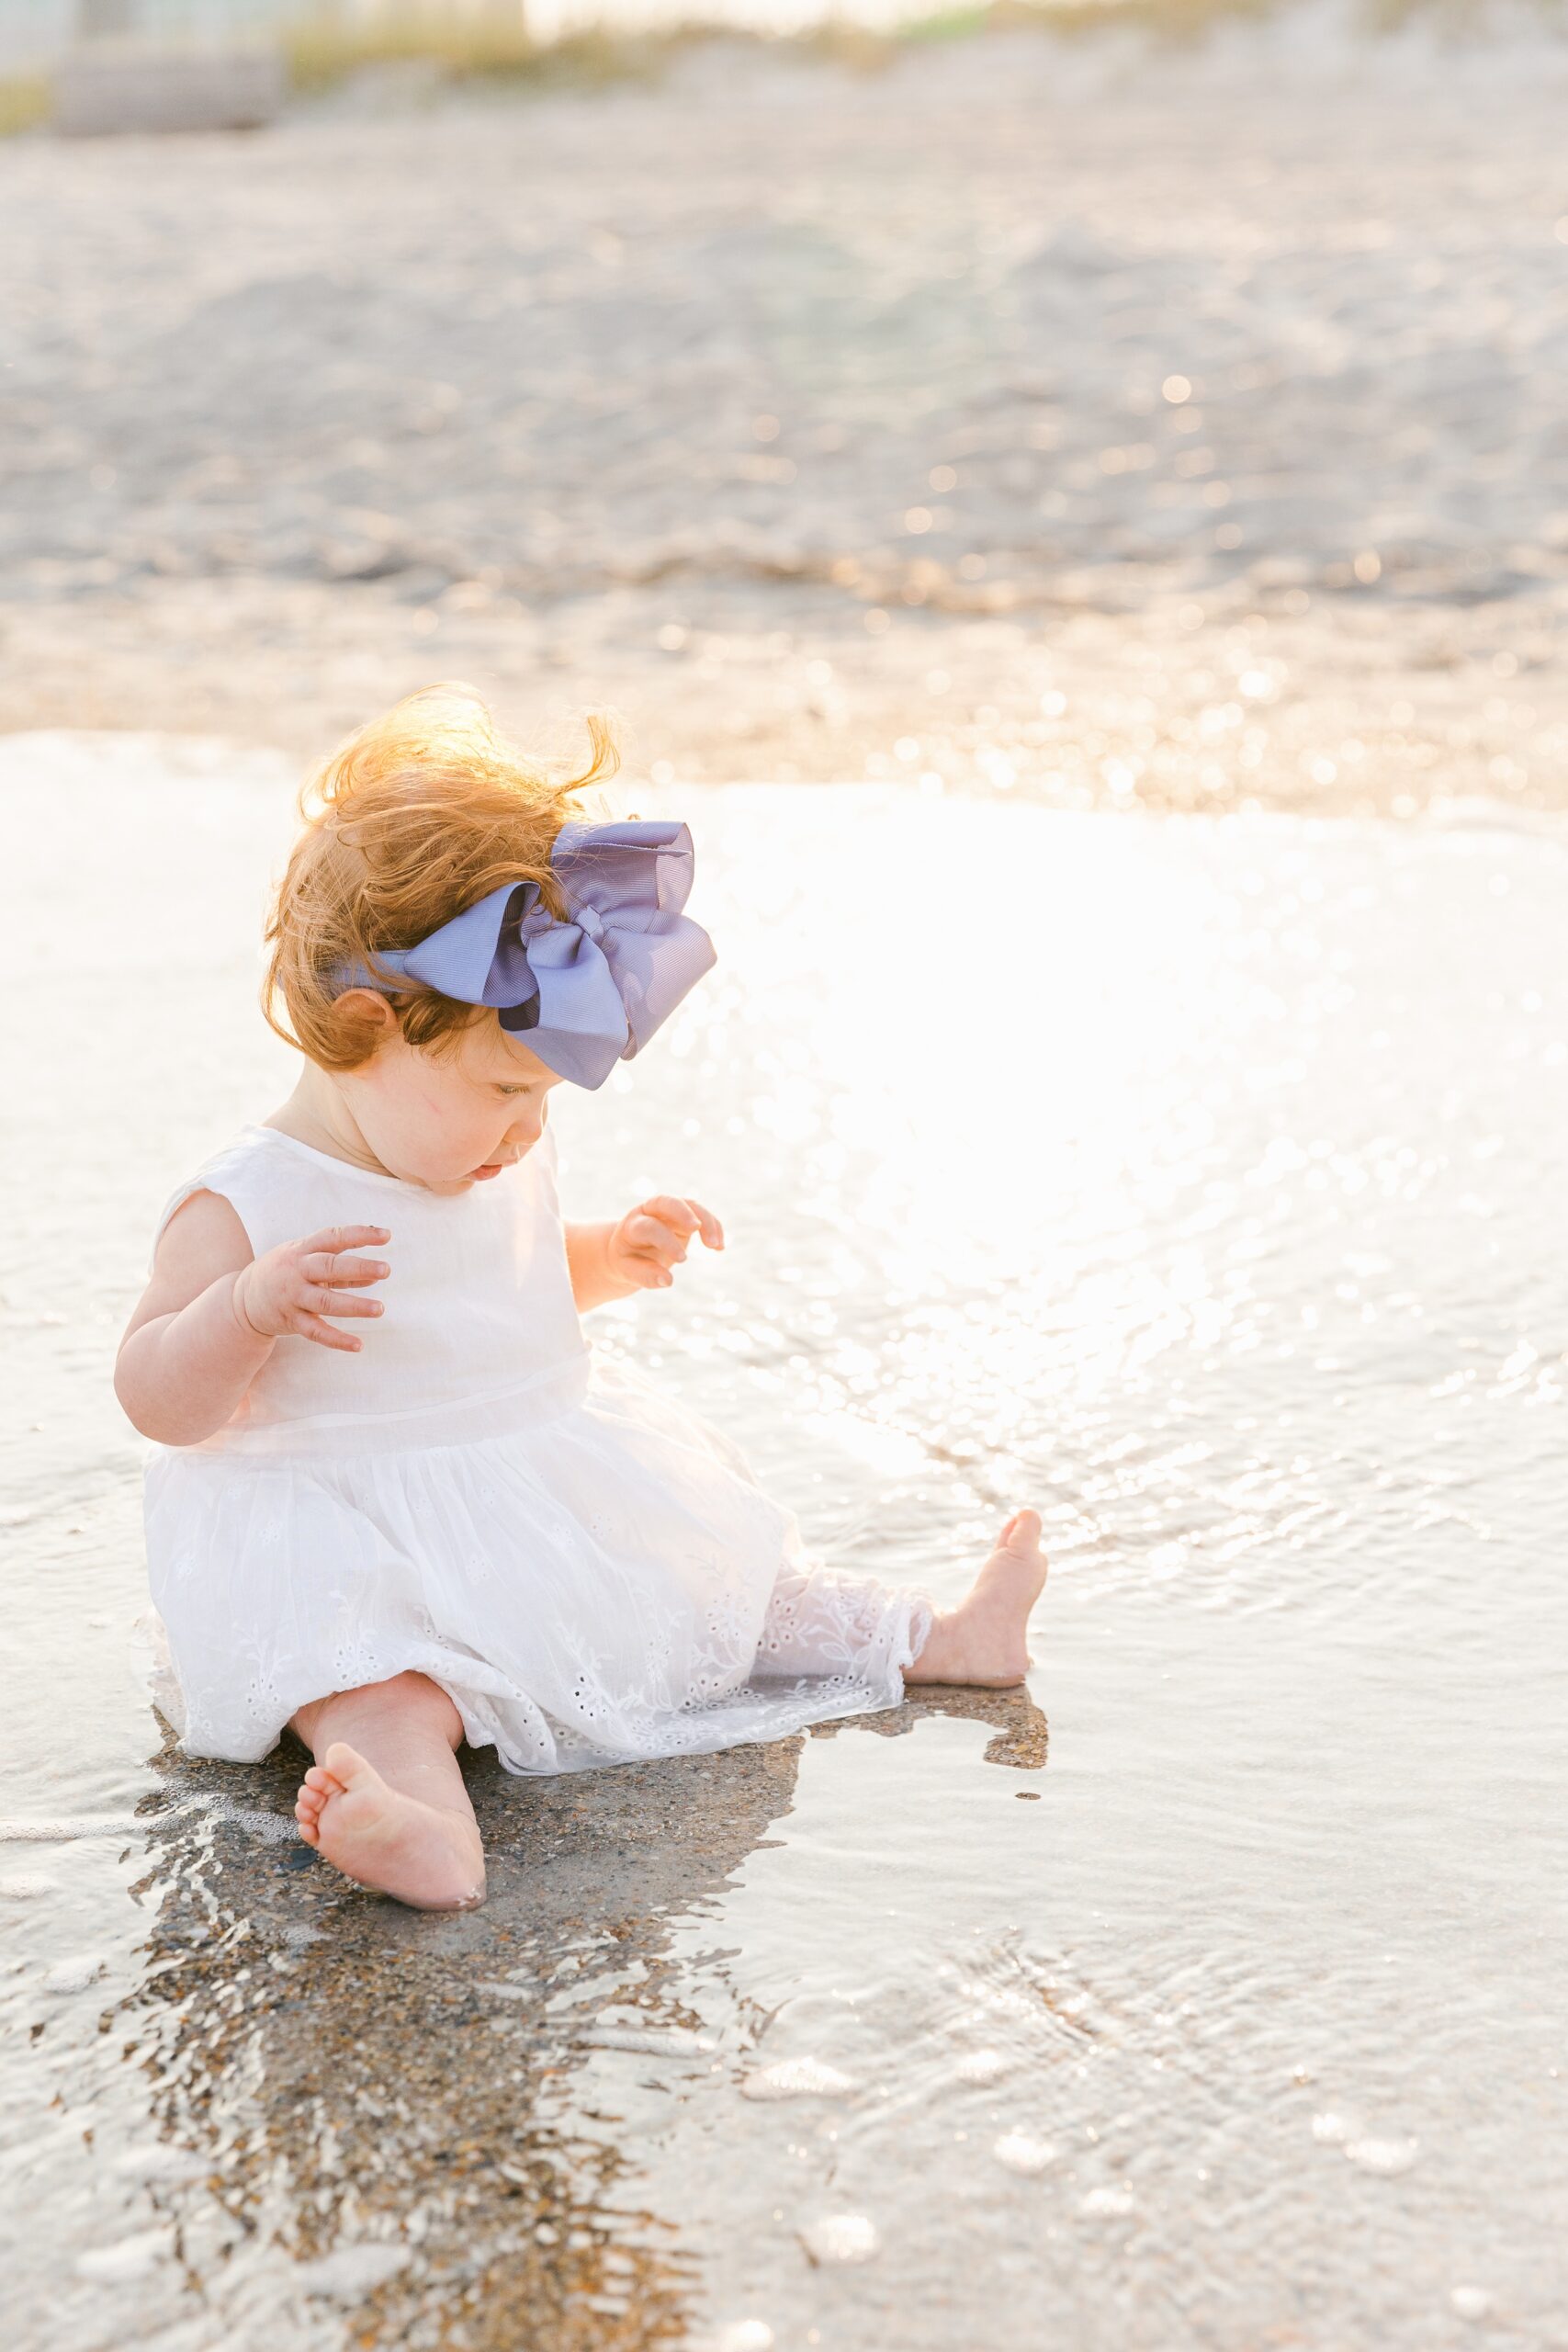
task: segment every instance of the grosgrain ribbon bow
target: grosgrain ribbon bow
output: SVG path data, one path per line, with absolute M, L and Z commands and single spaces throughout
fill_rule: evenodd
M 619 1060 L 634 1057 L 717 958 L 708 933 L 681 911 L 691 889 L 695 853 L 688 826 L 678 820 L 634 820 L 564 826 L 552 847 L 551 865 L 572 904 L 571 918 L 561 922 L 550 914 L 534 880 L 503 885 L 409 949 L 378 953 L 376 975 L 356 971 L 346 984 L 377 985 L 384 973 L 405 977 L 458 1001 L 495 1008 L 502 1029 L 525 1037 L 530 1049 L 557 1074 L 585 1088 L 598 1088 Z

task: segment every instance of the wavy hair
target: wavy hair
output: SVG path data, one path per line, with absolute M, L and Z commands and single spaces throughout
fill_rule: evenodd
M 303 824 L 271 906 L 265 933 L 270 951 L 262 1007 L 274 1031 L 326 1070 L 357 1069 L 372 1057 L 379 1032 L 362 1009 L 341 1001 L 334 968 L 355 965 L 376 970 L 378 953 L 409 947 L 504 883 L 535 880 L 550 912 L 559 920 L 570 912 L 548 859 L 561 825 L 587 813 L 572 797 L 608 781 L 620 765 L 613 718 L 602 712 L 586 715 L 591 760 L 579 774 L 558 773 L 499 736 L 484 702 L 464 684 L 446 684 L 422 689 L 359 729 L 307 781 L 298 802 Z M 440 1050 L 483 1013 L 400 977 L 387 985 L 404 1038 L 413 1046 Z

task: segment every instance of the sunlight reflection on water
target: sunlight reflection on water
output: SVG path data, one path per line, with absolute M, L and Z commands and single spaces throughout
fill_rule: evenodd
M 518 2136 L 579 2181 L 570 2214 L 528 2222 L 534 2261 L 633 2227 L 675 2236 L 693 2325 L 716 2344 L 865 2346 L 951 2352 L 1012 2339 L 1177 2346 L 1457 2345 L 1480 2312 L 1496 2343 L 1539 2346 L 1561 2298 L 1560 2064 L 1548 1941 L 1562 1910 L 1544 1828 L 1561 1808 L 1557 1526 L 1566 1308 L 1560 1245 L 1568 982 L 1558 949 L 1567 843 L 1549 830 L 1093 819 L 879 788 L 733 788 L 667 794 L 698 835 L 698 912 L 722 960 L 649 1055 L 593 1098 L 556 1097 L 568 1208 L 589 1216 L 674 1184 L 718 1208 L 730 1238 L 670 1296 L 606 1310 L 594 1326 L 734 1433 L 824 1550 L 956 1593 L 1006 1509 L 1038 1500 L 1055 1559 L 1032 1686 L 1052 1734 L 1017 1715 L 910 1711 L 769 1756 L 705 1876 L 680 1862 L 676 1815 L 641 1848 L 625 1775 L 526 1810 L 496 1793 L 497 1896 L 484 1920 L 409 1946 L 484 2007 L 463 2030 L 515 2067 Z M 25 1843 L 0 1865 L 18 1924 L 12 2041 L 7 2197 L 49 2194 L 57 2224 L 34 2281 L 51 2347 L 101 2343 L 114 2297 L 205 2352 L 166 2234 L 211 2195 L 142 2161 L 169 2138 L 96 2023 L 146 2002 L 168 1953 L 124 1896 L 125 1818 L 152 1788 L 151 1717 L 123 1659 L 139 1587 L 133 1452 L 104 1383 L 159 1198 L 187 1164 L 278 1091 L 287 1063 L 253 1012 L 259 878 L 284 835 L 285 784 L 268 763 L 205 762 L 178 782 L 155 747 L 10 745 L 3 776 L 24 854 L 1 951 L 11 988 L 47 977 L 61 1020 L 17 1030 L 4 1268 L 15 1815 L 106 1823 L 120 1838 Z M 199 2083 L 209 2045 L 227 2054 L 180 2129 L 220 2177 L 275 2147 L 263 2244 L 294 2285 L 275 2345 L 337 2341 L 318 2265 L 344 2239 L 332 2293 L 433 2328 L 440 2222 L 406 2273 L 364 2228 L 403 2246 L 432 2133 L 480 2130 L 460 2061 L 434 2119 L 334 2120 L 335 2170 L 291 2091 L 295 2024 L 250 2013 L 236 1959 L 164 2025 L 168 2064 Z M 410 2031 L 330 1973 L 367 1914 L 275 1849 L 256 1927 L 322 2014 L 350 1999 L 360 2045 L 397 2082 Z M 173 1775 L 189 1850 L 164 1905 L 247 1905 L 278 1778 L 220 1773 L 193 1798 Z M 620 1804 L 652 1943 L 549 1922 L 546 1881 Z M 627 2239 L 593 2290 L 624 2315 L 641 2240 Z M 465 2226 L 496 2266 L 524 2200 Z M 576 2053 L 534 2081 L 525 2053 L 555 2034 Z M 121 2168 L 94 2175 L 87 2114 Z M 61 1753 L 60 1690 L 81 1722 Z

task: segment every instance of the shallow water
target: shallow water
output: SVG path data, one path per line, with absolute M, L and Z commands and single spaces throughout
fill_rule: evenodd
M 107 1379 L 161 1197 L 199 1154 L 280 1091 L 288 1059 L 250 1012 L 261 875 L 285 836 L 286 781 L 272 763 L 130 742 L 32 739 L 0 746 L 12 854 L 3 934 L 12 1119 L 1 1223 L 9 1677 L 2 2199 L 24 2222 L 9 2290 L 17 2340 L 62 2352 L 137 2341 L 180 2352 L 348 2345 L 841 2346 L 1371 2347 L 1552 2342 L 1564 2288 L 1559 1817 L 1564 1594 L 1555 1553 L 1568 1297 L 1561 1253 L 1568 986 L 1558 947 L 1568 849 L 1545 826 L 1105 819 L 879 787 L 687 790 L 719 967 L 649 1055 L 596 1097 L 557 1101 L 569 1209 L 592 1216 L 672 1184 L 718 1209 L 731 1246 L 595 1325 L 733 1432 L 827 1550 L 955 1594 L 1007 1509 L 1037 1500 L 1055 1561 L 1028 1697 L 940 1700 L 796 1743 L 534 1787 L 475 1770 L 495 1861 L 492 1902 L 470 1919 L 419 1919 L 344 1888 L 290 1840 L 288 1766 L 190 1766 L 164 1748 L 136 1672 L 138 1459 Z M 14 1012 L 44 981 L 47 1029 Z

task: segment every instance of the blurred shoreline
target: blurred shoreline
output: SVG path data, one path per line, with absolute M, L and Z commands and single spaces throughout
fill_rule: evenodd
M 137 598 L 81 600 L 8 619 L 9 666 L 0 688 L 0 734 L 59 729 L 215 737 L 311 762 L 378 707 L 439 677 L 468 680 L 522 739 L 568 760 L 581 750 L 581 714 L 607 707 L 618 717 L 626 781 L 833 783 L 868 780 L 1079 808 L 1408 818 L 1449 801 L 1531 812 L 1568 810 L 1568 695 L 1550 656 L 1519 665 L 1513 607 L 1427 616 L 1414 649 L 1410 615 L 1350 609 L 1292 625 L 1179 607 L 1130 624 L 1091 610 L 1066 617 L 1045 641 L 1014 623 L 964 626 L 897 611 L 877 639 L 835 609 L 782 611 L 778 598 L 743 623 L 740 594 L 705 583 L 712 628 L 669 622 L 670 596 L 623 595 L 530 612 L 455 616 L 432 633 L 394 593 L 247 581 L 194 588 L 156 583 Z
M 1557 649 L 1568 587 L 1568 235 L 1559 164 L 1568 51 L 1548 30 L 1458 43 L 1431 14 L 1371 41 L 1342 13 L 1299 7 L 1182 44 L 1117 35 L 901 40 L 872 73 L 735 39 L 679 44 L 656 79 L 528 91 L 363 74 L 248 137 L 3 143 L 0 185 L 12 220 L 0 433 L 12 492 L 0 535 L 0 727 L 156 728 L 317 751 L 381 702 L 436 675 L 468 676 L 525 732 L 558 734 L 584 704 L 624 713 L 632 775 L 910 781 L 1086 805 L 1410 813 L 1442 796 L 1564 807 L 1568 712 Z

